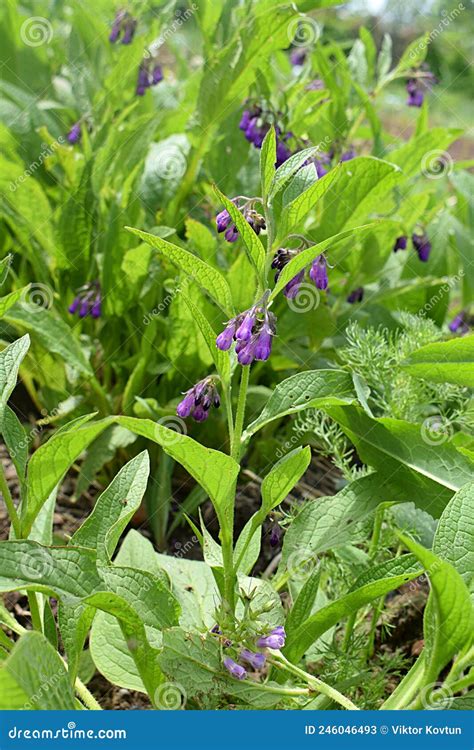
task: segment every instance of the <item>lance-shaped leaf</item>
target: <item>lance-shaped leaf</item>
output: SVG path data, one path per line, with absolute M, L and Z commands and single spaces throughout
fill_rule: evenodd
M 264 517 L 284 500 L 296 484 L 301 478 L 308 467 L 311 460 L 311 449 L 307 446 L 296 448 L 281 458 L 264 478 L 261 486 L 262 504 L 261 511 Z
M 275 419 L 307 408 L 333 404 L 349 404 L 356 399 L 353 383 L 350 374 L 341 370 L 314 370 L 295 374 L 278 384 L 265 406 L 262 412 L 247 428 L 242 438 L 243 442 L 265 425 Z
M 91 514 L 71 538 L 70 545 L 88 547 L 96 550 L 98 560 L 104 563 L 109 561 L 120 537 L 127 524 L 139 507 L 146 488 L 149 474 L 149 460 L 147 451 L 143 451 L 124 466 L 97 500 Z
M 202 334 L 215 365 L 218 373 L 224 384 L 228 383 L 230 376 L 230 358 L 228 352 L 221 351 L 216 345 L 216 339 L 217 335 L 211 324 L 203 313 L 192 301 L 187 295 L 184 298 Z
M 308 214 L 318 203 L 321 199 L 332 187 L 337 181 L 340 175 L 340 166 L 337 166 L 305 190 L 284 207 L 280 219 L 278 227 L 278 240 L 282 241 L 295 227 L 299 227 Z
M 414 376 L 438 383 L 448 382 L 467 387 L 474 387 L 474 334 L 470 336 L 455 338 L 448 341 L 432 343 L 422 347 L 411 354 L 409 358 L 402 363 L 405 371 Z
M 0 318 L 4 317 L 7 311 L 27 293 L 30 286 L 31 285 L 18 289 L 12 292 L 5 296 L 0 298 Z
M 250 261 L 254 267 L 259 279 L 262 279 L 265 268 L 265 249 L 259 237 L 251 227 L 234 203 L 230 200 L 215 186 L 214 190 L 231 217 L 232 221 L 235 225 L 244 244 Z
M 439 520 L 433 543 L 433 553 L 452 565 L 462 577 L 466 585 L 474 594 L 474 482 L 470 482 L 455 494 L 444 510 Z
M 275 174 L 276 150 L 276 135 L 274 126 L 272 125 L 269 130 L 264 139 L 260 153 L 260 172 L 262 193 L 262 197 L 265 204 L 273 178 Z
M 29 336 L 27 334 L 6 347 L 0 354 L 0 429 L 3 420 L 3 416 L 7 405 L 8 400 L 16 384 L 20 365 L 29 348 L 30 340 Z
M 270 187 L 270 197 L 272 197 L 283 188 L 287 184 L 294 174 L 300 170 L 308 159 L 317 154 L 317 148 L 312 147 L 298 152 L 289 157 L 276 171 Z
M 216 303 L 225 313 L 229 318 L 233 311 L 232 297 L 230 288 L 225 278 L 218 270 L 190 252 L 159 237 L 127 226 L 126 229 L 157 250 L 192 278 Z
M 270 299 L 274 299 L 279 292 L 283 290 L 287 283 L 297 275 L 302 270 L 308 266 L 318 256 L 327 250 L 335 249 L 340 243 L 344 242 L 350 237 L 356 241 L 362 238 L 375 229 L 381 226 L 382 222 L 372 222 L 372 223 L 360 226 L 350 230 L 346 230 L 300 252 L 284 267 L 271 294 Z
M 354 406 L 341 407 L 321 406 L 337 422 L 356 447 L 361 460 L 384 473 L 402 492 L 399 497 L 399 501 L 411 501 L 435 517 L 439 517 L 455 491 L 472 479 L 473 462 L 448 442 L 433 444 L 425 433 L 423 425 L 417 425 L 400 420 L 389 418 L 372 419 L 361 409 Z

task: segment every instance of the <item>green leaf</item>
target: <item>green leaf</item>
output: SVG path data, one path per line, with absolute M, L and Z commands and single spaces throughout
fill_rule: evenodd
M 262 195 L 263 200 L 265 204 L 275 174 L 276 152 L 276 135 L 274 126 L 272 125 L 269 130 L 264 139 L 260 153 L 260 168 Z
M 231 523 L 234 498 L 234 486 L 240 467 L 230 456 L 215 450 L 204 447 L 191 438 L 163 426 L 159 422 L 155 423 L 150 420 L 127 417 L 116 417 L 115 421 L 136 434 L 141 435 L 161 445 L 165 452 L 180 463 L 201 485 L 205 489 L 212 501 L 219 517 L 222 535 L 231 534 Z
M 428 34 L 426 33 L 411 42 L 405 49 L 393 73 L 398 75 L 404 73 L 409 70 L 418 67 L 425 60 L 430 40 Z
M 338 180 L 334 182 L 328 195 L 323 199 L 321 208 L 322 217 L 315 233 L 319 241 L 337 234 L 348 228 L 355 227 L 361 222 L 365 222 L 371 213 L 380 214 L 384 210 L 380 200 L 403 178 L 401 169 L 393 164 L 374 157 L 367 156 L 356 158 L 350 161 L 339 164 L 335 169 L 331 170 L 324 179 L 338 169 Z
M 268 474 L 264 477 L 261 488 L 262 500 L 261 512 L 264 518 L 268 513 L 282 502 L 301 478 L 308 467 L 311 460 L 311 449 L 307 446 L 296 448 L 281 458 L 272 468 Z
M 30 343 L 30 339 L 27 334 L 6 347 L 0 354 L 0 429 L 3 421 L 3 417 L 7 404 L 9 398 L 17 382 L 19 368 L 22 361 L 28 350 Z
M 378 81 L 382 81 L 389 72 L 392 60 L 392 41 L 391 36 L 386 32 L 383 37 L 381 48 L 377 62 L 377 75 Z
M 315 602 L 319 587 L 321 572 L 320 567 L 314 569 L 304 583 L 300 591 L 287 615 L 285 623 L 285 629 L 288 637 L 292 637 L 293 633 L 301 623 L 305 622 L 310 616 Z
M 0 319 L 3 318 L 8 310 L 25 295 L 29 288 L 29 284 L 28 286 L 18 289 L 1 298 L 0 299 Z
M 347 616 L 358 610 L 363 606 L 395 589 L 420 575 L 420 569 L 416 571 L 397 573 L 366 584 L 330 603 L 311 616 L 299 625 L 288 640 L 284 650 L 285 656 L 294 663 L 298 662 L 312 644 L 331 627 Z M 411 557 L 407 566 L 409 571 L 413 564 Z M 400 559 L 395 559 L 397 566 L 401 566 Z
M 229 286 L 225 278 L 218 270 L 188 251 L 154 235 L 129 227 L 124 227 L 130 232 L 166 256 L 169 260 L 180 268 L 184 273 L 189 275 L 203 290 L 207 292 L 229 318 L 233 311 L 232 296 Z
M 422 347 L 411 354 L 409 358 L 401 364 L 410 375 L 423 378 L 429 381 L 441 383 L 446 382 L 468 387 L 474 387 L 474 334 L 464 337 L 454 338 L 448 341 L 432 343 Z
M 0 425 L 0 431 L 10 456 L 16 469 L 20 484 L 23 484 L 25 476 L 28 456 L 28 446 L 29 442 L 26 432 L 15 413 L 7 406 L 3 414 L 3 419 Z
M 241 532 L 235 545 L 234 552 L 234 562 L 236 571 L 243 574 L 249 574 L 260 556 L 261 545 L 262 529 L 260 524 L 256 522 L 256 513 L 247 522 Z
M 44 635 L 37 632 L 27 632 L 19 639 L 11 653 L 0 669 L 0 709 L 8 708 L 40 710 L 74 710 L 76 706 L 74 693 L 69 680 L 66 668 L 61 658 Z M 8 693 L 13 686 L 11 682 L 15 685 L 20 696 L 24 695 L 26 699 L 22 705 L 11 705 L 12 697 Z M 7 676 L 7 685 L 4 681 L 5 672 Z
M 282 569 L 293 567 L 295 560 L 303 564 L 321 553 L 345 544 L 354 537 L 354 532 L 360 522 L 372 514 L 380 503 L 392 497 L 389 481 L 384 481 L 383 475 L 376 473 L 357 479 L 350 483 L 334 496 L 320 498 L 316 501 L 304 504 L 301 510 L 287 530 L 282 551 Z
M 389 418 L 371 419 L 362 409 L 353 406 L 341 407 L 321 406 L 325 411 L 337 422 L 356 447 L 362 461 L 385 473 L 403 493 L 397 500 L 402 501 L 412 501 L 435 517 L 439 517 L 454 492 L 459 489 L 472 478 L 472 462 L 448 442 L 434 445 L 424 438 L 423 426 L 417 425 L 400 420 Z
M 317 154 L 318 148 L 312 147 L 297 152 L 288 158 L 276 171 L 272 180 L 269 191 L 270 197 L 274 197 L 289 181 L 293 176 L 297 172 L 301 169 L 307 160 Z
M 98 498 L 91 514 L 71 538 L 70 542 L 72 546 L 90 547 L 96 550 L 98 560 L 104 563 L 109 562 L 120 537 L 127 524 L 139 507 L 146 488 L 149 474 L 149 460 L 147 451 L 143 451 L 125 465 L 115 477 L 107 488 Z
M 315 207 L 327 191 L 332 190 L 334 185 L 337 183 L 341 173 L 342 165 L 338 165 L 296 197 L 288 204 L 283 209 L 278 226 L 278 241 L 283 241 L 288 234 L 296 227 L 301 227 L 303 221 L 311 210 Z
M 90 364 L 87 360 L 79 343 L 73 335 L 71 327 L 61 319 L 54 316 L 51 310 L 45 309 L 33 304 L 20 304 L 19 304 L 9 310 L 5 318 L 7 322 L 31 334 L 47 351 L 58 354 L 60 358 L 69 364 L 77 371 L 89 377 L 94 374 Z
M 28 467 L 28 490 L 26 503 L 22 503 L 21 519 L 23 534 L 27 535 L 44 502 L 69 468 L 91 442 L 112 422 L 109 418 L 101 421 L 73 427 L 69 425 L 57 432 L 33 454 Z M 88 415 L 89 419 L 95 415 Z
M 459 137 L 463 133 L 462 129 L 432 128 L 429 131 L 409 140 L 406 144 L 390 152 L 387 157 L 391 163 L 395 164 L 402 170 L 404 178 L 409 178 L 417 174 L 421 171 L 425 172 L 433 161 L 433 157 L 440 156 L 439 152 L 445 151 L 451 143 Z M 430 156 L 431 152 L 435 153 Z
M 424 683 L 428 684 L 436 680 L 440 672 L 449 662 L 453 656 L 471 642 L 474 629 L 474 611 L 468 590 L 463 580 L 454 567 L 407 537 L 400 535 L 401 539 L 427 570 L 431 586 L 429 601 L 425 611 L 424 622 L 425 647 L 423 652 L 424 664 Z
M 372 223 L 346 230 L 324 240 L 316 245 L 307 248 L 298 253 L 284 268 L 278 278 L 278 280 L 270 296 L 270 300 L 273 300 L 279 292 L 283 290 L 287 283 L 302 270 L 308 266 L 316 257 L 327 250 L 332 250 L 336 249 L 339 243 L 343 243 L 349 238 L 353 238 L 357 240 L 364 237 L 377 227 L 381 226 L 382 222 L 372 222 Z
M 323 404 L 348 404 L 356 399 L 350 374 L 340 370 L 311 370 L 291 376 L 277 385 L 260 415 L 247 428 L 242 438 L 243 442 L 249 439 L 254 433 L 273 420 L 306 408 L 319 407 Z
M 443 560 L 451 564 L 459 573 L 467 587 L 474 593 L 474 482 L 470 482 L 456 493 L 446 507 L 439 520 L 433 543 L 433 552 Z
M 242 214 L 231 200 L 229 200 L 215 185 L 214 188 L 216 194 L 230 215 L 234 223 L 245 246 L 250 261 L 254 267 L 259 279 L 262 279 L 265 269 L 265 249 L 259 237 L 251 227 Z

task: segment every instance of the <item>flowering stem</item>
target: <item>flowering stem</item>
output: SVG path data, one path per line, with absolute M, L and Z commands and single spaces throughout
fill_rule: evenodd
M 243 366 L 239 391 L 232 441 L 231 456 L 238 462 L 240 462 L 241 454 L 241 441 L 245 411 L 248 386 L 249 382 L 250 366 Z
M 277 652 L 273 658 L 267 660 L 275 666 L 279 667 L 305 680 L 311 689 L 321 693 L 341 705 L 348 710 L 360 710 L 349 699 L 338 691 L 317 678 L 301 669 L 287 660 L 281 652 Z
M 102 710 L 100 705 L 84 684 L 79 678 L 76 678 L 74 686 L 75 691 L 77 695 L 85 706 L 90 710 Z

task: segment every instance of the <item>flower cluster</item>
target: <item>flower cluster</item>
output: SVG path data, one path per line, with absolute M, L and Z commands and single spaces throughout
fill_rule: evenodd
M 283 133 L 281 127 L 275 123 L 276 117 L 274 113 L 263 109 L 260 105 L 255 104 L 248 109 L 244 110 L 238 127 L 243 131 L 246 139 L 258 149 L 262 147 L 263 142 L 266 135 L 270 129 L 272 122 L 275 124 L 275 130 L 277 138 L 276 161 L 275 166 L 279 167 L 291 156 L 292 152 L 287 143 L 293 134 L 291 132 Z
M 261 300 L 249 309 L 228 321 L 225 328 L 216 339 L 216 346 L 223 351 L 229 350 L 233 342 L 237 342 L 235 349 L 240 365 L 250 365 L 254 360 L 265 361 L 269 358 L 272 346 L 272 339 L 276 332 L 276 316 L 269 311 L 267 302 L 268 292 Z
M 314 283 L 317 289 L 322 291 L 328 289 L 329 281 L 327 271 L 327 260 L 324 253 L 320 253 L 311 264 L 309 274 L 310 278 Z M 300 252 L 302 247 L 294 249 L 281 248 L 277 251 L 272 262 L 271 267 L 276 270 L 275 281 L 276 282 L 281 272 L 288 262 Z M 288 299 L 293 299 L 297 295 L 305 274 L 306 269 L 302 269 L 299 273 L 294 276 L 286 285 L 283 292 Z
M 244 217 L 247 222 L 257 235 L 260 234 L 261 229 L 266 229 L 266 224 L 263 216 L 253 209 L 254 204 L 256 199 L 243 199 L 246 201 L 243 205 L 239 207 L 239 203 L 243 198 L 241 195 L 232 200 Z M 217 233 L 225 232 L 225 239 L 229 242 L 234 242 L 239 238 L 239 233 L 228 211 L 225 209 L 216 215 L 216 221 Z
M 412 234 L 412 242 L 415 249 L 417 251 L 419 260 L 423 262 L 427 262 L 429 258 L 432 247 L 428 237 L 424 231 L 422 235 L 416 234 Z
M 158 61 L 154 59 L 144 59 L 139 66 L 138 77 L 136 91 L 136 95 L 143 96 L 148 88 L 156 85 L 162 81 L 164 77 L 162 68 Z
M 423 103 L 425 89 L 430 90 L 432 86 L 438 82 L 434 74 L 425 67 L 421 69 L 416 77 L 412 77 L 407 80 L 406 87 L 408 96 L 407 103 L 408 106 L 421 107 Z
M 78 313 L 79 317 L 82 318 L 89 316 L 95 318 L 99 318 L 101 314 L 101 295 L 99 281 L 95 281 L 84 285 L 77 290 L 75 298 L 69 307 L 69 313 L 74 314 Z
M 109 41 L 113 43 L 117 42 L 121 37 L 121 43 L 125 45 L 130 44 L 133 39 L 137 25 L 137 21 L 131 15 L 128 11 L 121 9 L 116 14 L 109 37 Z
M 67 141 L 72 145 L 77 144 L 81 139 L 82 135 L 81 126 L 80 122 L 76 122 L 71 128 L 67 135 Z
M 283 626 L 278 626 L 272 630 L 269 634 L 258 639 L 256 644 L 257 648 L 278 650 L 284 647 L 285 644 L 286 634 Z M 247 648 L 242 648 L 238 656 L 239 660 L 257 670 L 262 669 L 266 662 L 266 656 L 261 652 L 254 652 Z M 247 675 L 247 669 L 229 656 L 227 656 L 223 659 L 223 663 L 228 672 L 235 678 L 240 680 L 245 679 Z
M 208 418 L 211 407 L 219 408 L 220 404 L 220 398 L 216 386 L 214 377 L 208 377 L 200 381 L 185 393 L 184 398 L 177 406 L 176 412 L 179 417 L 184 418 L 191 416 L 197 422 L 203 422 Z

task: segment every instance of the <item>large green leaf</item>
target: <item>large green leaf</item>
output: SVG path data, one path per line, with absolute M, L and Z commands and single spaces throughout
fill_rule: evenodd
M 20 365 L 29 348 L 30 340 L 29 336 L 27 334 L 6 347 L 0 354 L 0 426 L 3 420 L 3 415 L 7 405 L 8 400 L 16 384 Z
M 104 563 L 108 562 L 125 527 L 138 508 L 143 497 L 147 484 L 149 472 L 149 460 L 147 451 L 143 451 L 124 466 L 96 501 L 93 511 L 72 537 L 70 542 L 71 546 L 80 546 L 92 548 L 96 550 L 98 560 Z
M 338 166 L 312 184 L 284 207 L 278 225 L 278 240 L 282 242 L 285 238 L 293 229 L 301 227 L 303 221 L 311 210 L 314 209 L 317 204 L 328 191 L 332 192 L 333 186 L 337 185 L 341 172 L 341 166 Z
M 34 521 L 44 502 L 72 464 L 94 439 L 112 422 L 109 418 L 101 421 L 86 424 L 79 427 L 69 425 L 57 432 L 33 454 L 28 467 L 28 490 L 26 502 L 22 503 L 21 519 L 23 535 L 27 535 Z
M 345 544 L 354 537 L 354 532 L 360 522 L 375 511 L 379 503 L 394 499 L 389 481 L 385 481 L 383 474 L 375 473 L 351 482 L 334 496 L 320 498 L 316 501 L 304 504 L 301 511 L 286 531 L 282 553 L 282 569 L 294 567 L 295 563 L 302 564 L 315 558 L 318 554 Z
M 432 343 L 422 347 L 411 354 L 409 358 L 401 366 L 411 375 L 435 382 L 447 382 L 469 387 L 474 387 L 474 334 L 470 336 L 455 338 L 448 341 Z
M 262 504 L 261 511 L 264 516 L 283 501 L 301 478 L 308 467 L 311 460 L 311 451 L 309 447 L 300 447 L 291 451 L 278 461 L 264 478 L 261 486 Z
M 206 491 L 213 502 L 220 519 L 222 534 L 231 534 L 232 512 L 234 499 L 233 490 L 240 466 L 229 456 L 219 451 L 204 447 L 188 436 L 169 429 L 160 424 L 147 419 L 140 419 L 129 417 L 118 417 L 114 419 L 120 424 L 136 434 L 141 435 L 161 445 L 164 451 L 184 466 L 189 473 L 196 479 Z
M 321 406 L 341 427 L 354 444 L 362 461 L 381 471 L 403 494 L 398 497 L 399 501 L 411 501 L 435 517 L 439 517 L 454 492 L 459 489 L 472 478 L 473 465 L 471 461 L 448 442 L 441 444 L 433 444 L 424 436 L 423 427 L 400 420 L 389 418 L 372 419 L 361 409 L 355 406 L 341 407 Z
M 44 635 L 38 632 L 27 632 L 19 639 L 11 653 L 0 669 L 0 709 L 33 710 L 74 710 L 77 706 L 66 668 L 60 656 Z
M 51 310 L 42 308 L 33 304 L 18 304 L 11 308 L 5 316 L 5 320 L 16 327 L 29 333 L 49 352 L 56 353 L 66 362 L 79 372 L 89 377 L 93 375 L 93 371 L 84 354 L 83 350 L 73 334 L 71 327 L 60 318 L 55 316 Z
M 260 173 L 262 193 L 262 197 L 265 204 L 275 172 L 276 152 L 276 135 L 274 126 L 271 126 L 263 142 L 260 154 Z
M 373 157 L 358 157 L 350 161 L 342 163 L 328 174 L 324 179 L 338 169 L 339 175 L 322 202 L 322 219 L 315 232 L 319 241 L 341 232 L 345 229 L 355 227 L 359 223 L 366 220 L 368 215 L 372 213 L 379 213 L 382 206 L 381 198 L 403 177 L 400 169 L 387 161 L 380 160 Z
M 216 339 L 217 335 L 212 326 L 202 311 L 192 301 L 186 294 L 184 298 L 201 332 L 214 362 L 216 369 L 224 384 L 228 383 L 230 376 L 230 358 L 227 352 L 220 350 L 216 345 Z
M 451 564 L 461 576 L 468 588 L 474 593 L 474 482 L 470 482 L 456 493 L 446 507 L 439 520 L 433 543 L 433 552 L 443 560 Z
M 192 278 L 207 292 L 227 316 L 231 315 L 233 310 L 232 295 L 228 284 L 225 278 L 218 270 L 188 251 L 157 236 L 127 226 L 126 229 L 163 254 L 173 263 Z
M 427 570 L 431 586 L 431 592 L 424 616 L 424 625 L 425 647 L 423 652 L 424 666 L 424 683 L 429 684 L 435 681 L 441 671 L 449 662 L 454 655 L 470 644 L 474 631 L 474 611 L 468 590 L 460 575 L 452 565 L 407 537 L 400 537 Z
M 348 404 L 354 401 L 356 397 L 354 392 L 352 379 L 349 373 L 339 370 L 310 370 L 293 375 L 277 385 L 260 415 L 247 428 L 243 436 L 243 442 L 266 424 L 275 419 L 311 407 L 320 407 L 324 404 Z
M 390 152 L 387 156 L 388 161 L 398 166 L 403 172 L 403 176 L 406 178 L 412 177 L 421 170 L 426 171 L 430 166 L 434 166 L 433 162 L 437 157 L 439 158 L 452 142 L 461 135 L 463 131 L 459 129 L 435 128 L 430 128 L 430 130 L 423 134 L 411 139 L 401 147 Z

